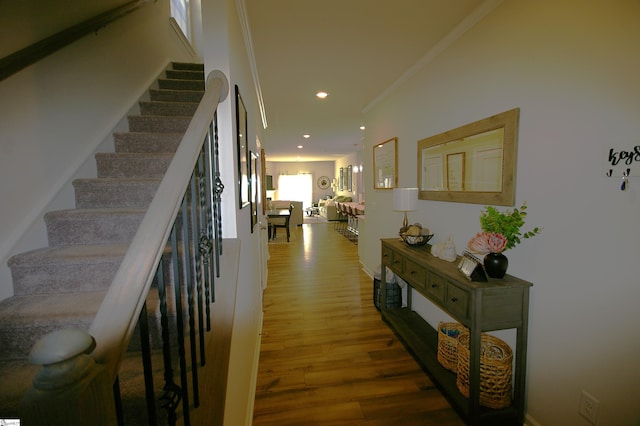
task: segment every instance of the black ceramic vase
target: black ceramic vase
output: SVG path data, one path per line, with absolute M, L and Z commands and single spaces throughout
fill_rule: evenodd
M 508 259 L 504 254 L 500 253 L 488 253 L 484 258 L 484 267 L 486 272 L 489 277 L 494 278 L 503 278 L 506 273 L 508 265 Z

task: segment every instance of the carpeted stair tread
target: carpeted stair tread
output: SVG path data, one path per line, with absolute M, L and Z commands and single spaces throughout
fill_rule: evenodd
M 98 245 L 79 245 L 55 247 L 47 247 L 21 253 L 10 258 L 8 264 L 11 269 L 14 286 L 14 292 L 16 296 L 33 294 L 42 294 L 98 291 L 107 289 L 111 283 L 128 248 L 128 244 L 102 244 Z
M 55 330 L 76 327 L 85 329 L 89 328 L 106 293 L 106 291 L 66 294 L 58 294 L 15 296 L 0 302 L 0 360 L 13 360 L 26 359 L 35 342 L 45 335 Z
M 148 115 L 142 116 L 137 115 L 128 117 L 129 126 L 129 130 L 135 132 L 160 132 L 181 133 L 185 132 L 192 118 L 191 116 L 162 116 Z
M 183 62 L 175 61 L 171 63 L 174 70 L 189 70 L 200 71 L 204 72 L 204 66 L 203 64 L 188 62 Z
M 116 152 L 138 152 L 167 153 L 175 153 L 183 137 L 183 133 L 178 133 L 138 132 L 117 132 L 113 134 L 115 149 Z
M 69 209 L 49 212 L 43 216 L 47 227 L 49 245 L 53 247 L 77 244 L 81 245 L 92 244 L 122 244 L 129 243 L 134 236 L 146 212 L 146 209 Z
M 158 85 L 160 89 L 184 90 L 205 91 L 205 80 L 188 80 L 165 78 L 159 78 L 158 81 Z
M 98 178 L 162 178 L 166 172 L 173 157 L 173 153 L 97 153 L 95 156 L 97 167 Z
M 193 80 L 205 81 L 204 70 L 179 70 L 173 69 L 175 70 L 165 70 L 166 77 L 170 79 Z
M 204 90 L 185 90 L 163 89 L 150 89 L 149 91 L 150 99 L 153 101 L 162 101 L 185 102 L 200 102 L 204 94 Z
M 139 103 L 141 115 L 173 116 L 193 116 L 199 104 L 196 102 L 180 102 L 158 101 L 141 101 Z
M 137 178 L 133 179 L 121 178 L 87 178 L 73 180 L 77 208 L 147 208 L 156 192 L 161 180 L 158 178 Z

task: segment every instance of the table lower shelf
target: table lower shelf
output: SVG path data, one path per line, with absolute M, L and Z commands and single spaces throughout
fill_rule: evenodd
M 437 331 L 415 312 L 407 308 L 394 308 L 382 311 L 382 318 L 387 322 L 414 357 L 437 383 L 453 405 L 464 418 L 472 424 L 508 425 L 517 424 L 518 412 L 517 407 L 512 406 L 501 409 L 491 409 L 480 406 L 478 418 L 470 419 L 469 406 L 469 400 L 460 393 L 456 384 L 456 374 L 444 368 L 437 360 Z

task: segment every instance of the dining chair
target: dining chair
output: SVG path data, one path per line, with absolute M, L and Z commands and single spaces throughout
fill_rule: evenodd
M 290 240 L 290 229 L 289 224 L 292 212 L 294 205 L 290 203 L 289 208 L 289 216 L 273 217 L 268 217 L 268 223 L 271 230 L 270 234 L 274 240 L 276 237 L 276 232 L 277 228 L 286 228 L 287 242 L 291 241 Z

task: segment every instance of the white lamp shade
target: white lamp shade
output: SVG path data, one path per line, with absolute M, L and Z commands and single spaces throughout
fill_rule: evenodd
M 397 211 L 412 211 L 417 210 L 418 198 L 418 188 L 393 188 L 393 209 Z

